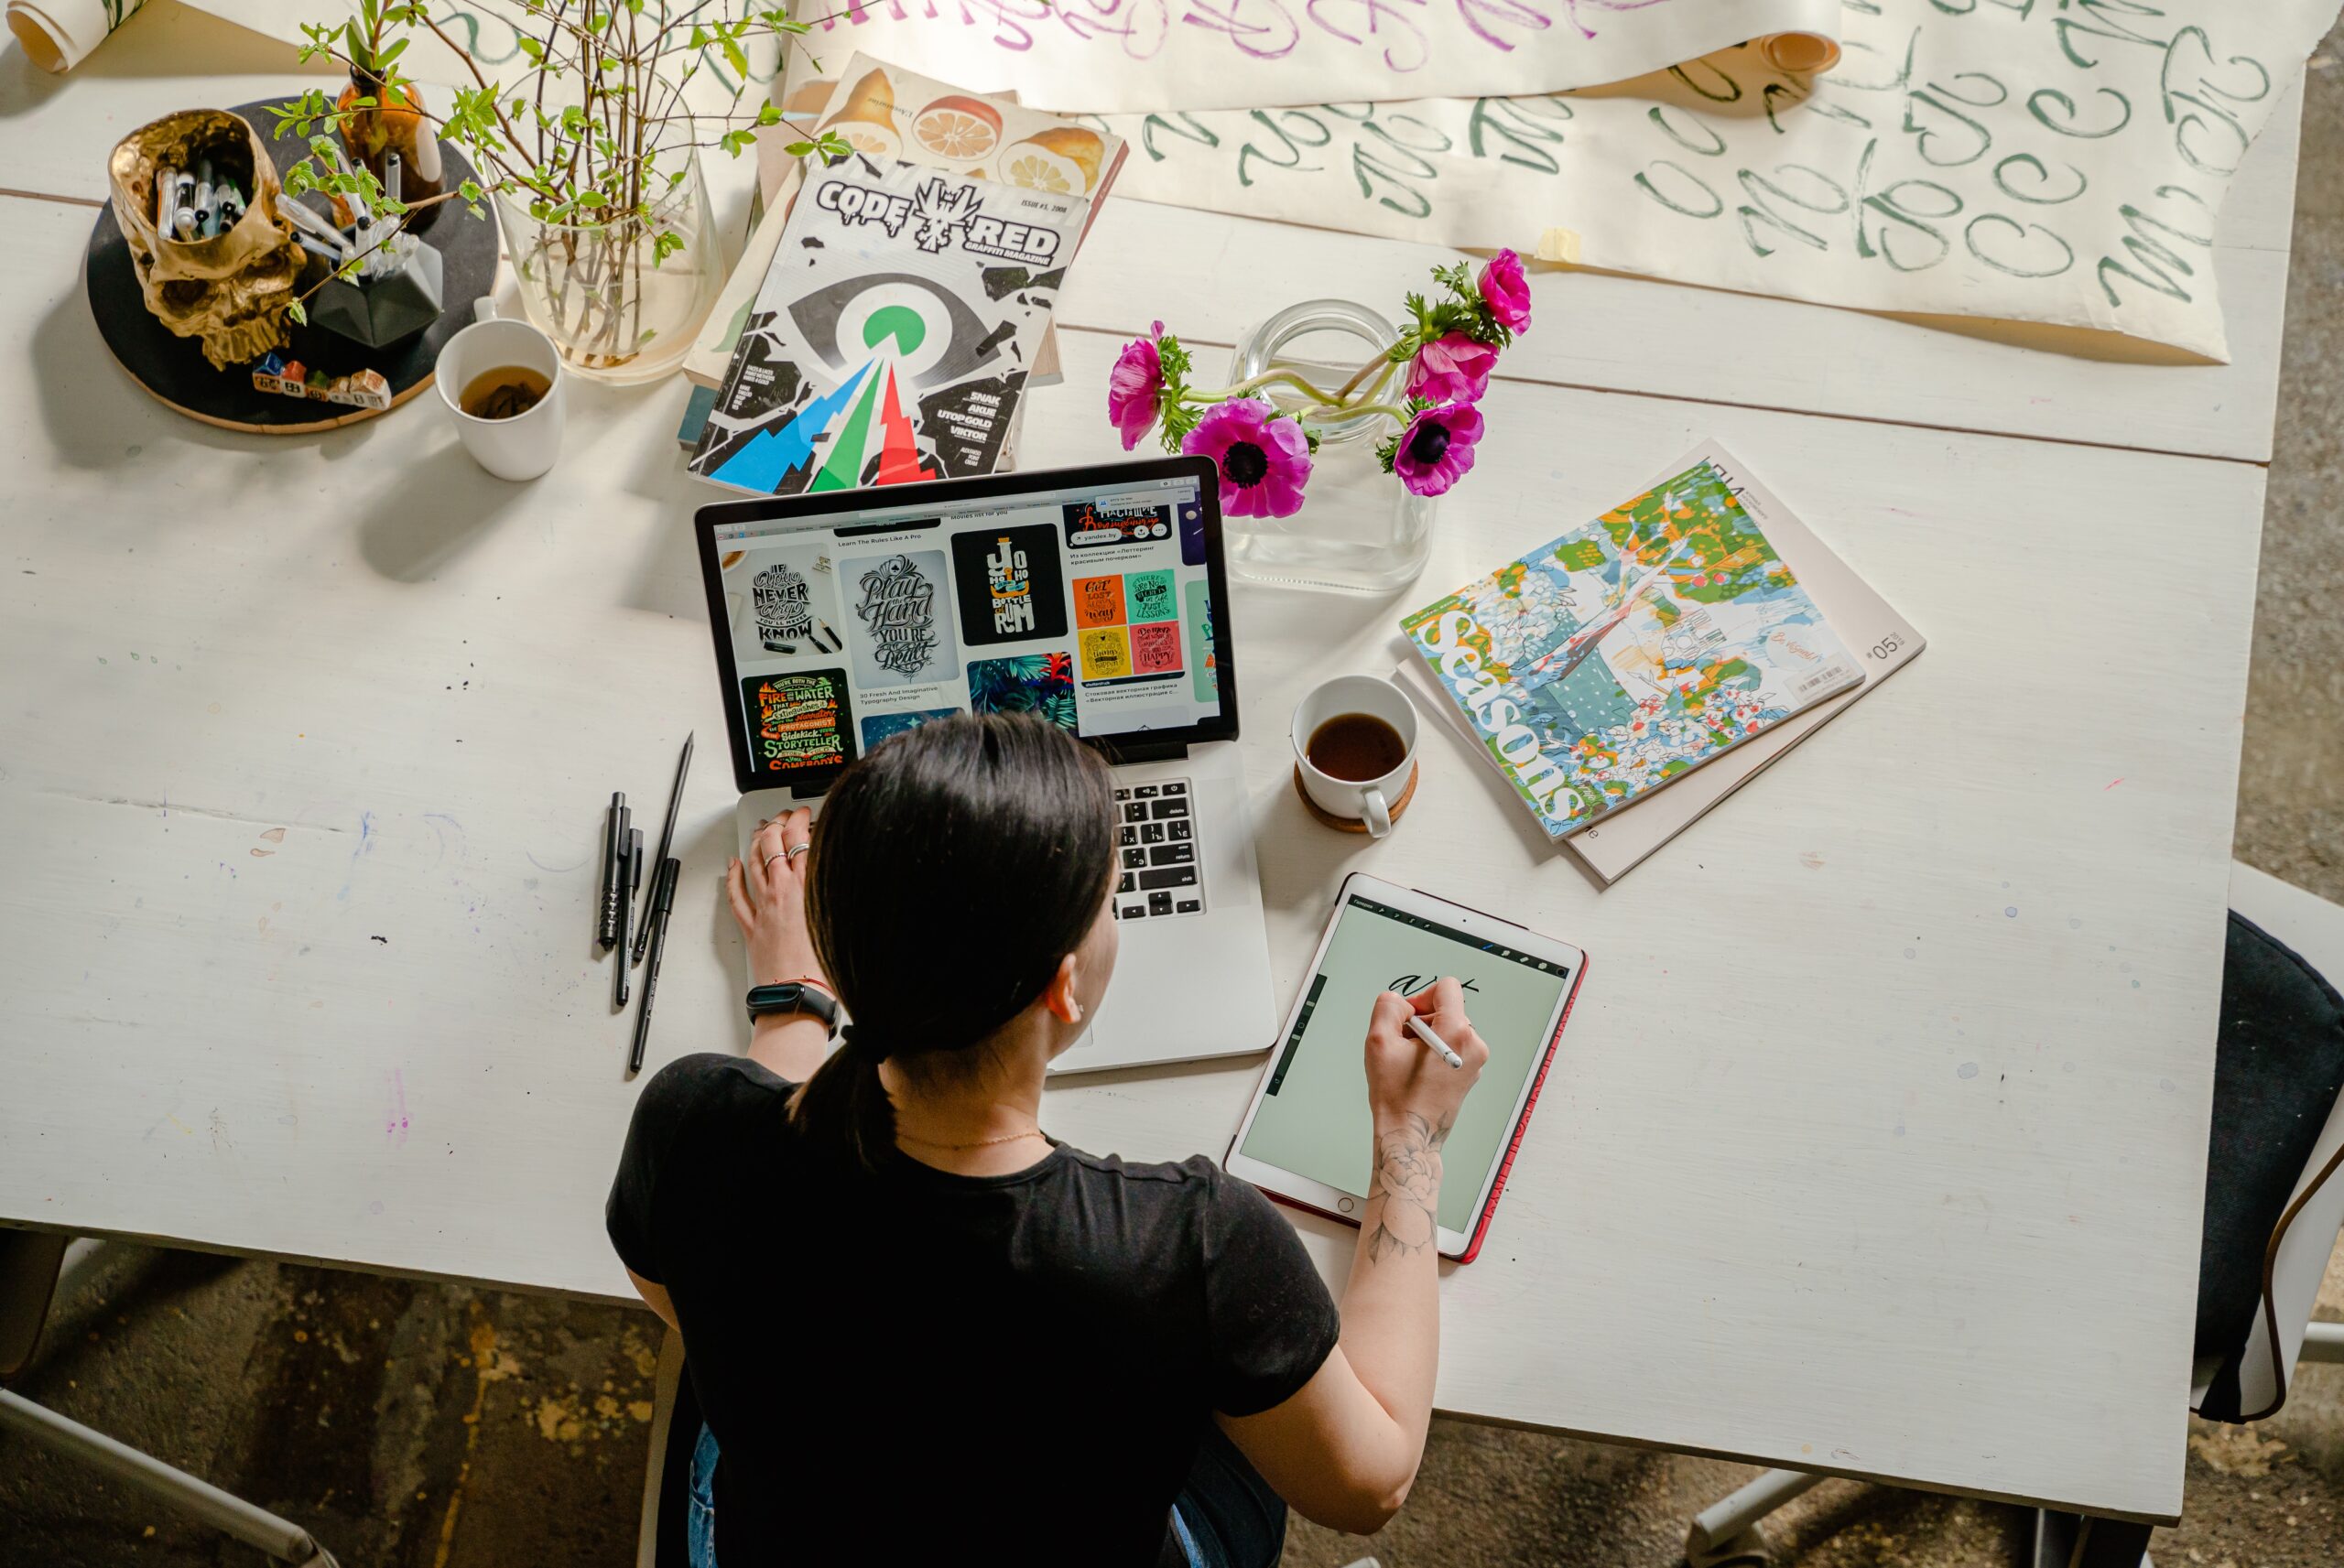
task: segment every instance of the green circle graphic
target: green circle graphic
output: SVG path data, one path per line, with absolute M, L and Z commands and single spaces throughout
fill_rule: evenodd
M 926 337 L 927 324 L 919 313 L 909 306 L 889 305 L 874 311 L 865 323 L 863 335 L 866 347 L 877 348 L 889 337 L 895 338 L 897 353 L 907 355 L 917 351 Z

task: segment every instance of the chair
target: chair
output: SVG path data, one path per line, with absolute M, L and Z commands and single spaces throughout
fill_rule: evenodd
M 2321 976 L 2344 976 L 2344 909 L 2234 861 L 2230 884 L 2231 918 L 2223 986 L 2224 1036 L 2219 1055 L 2200 1271 L 2198 1354 L 2193 1368 L 2191 1407 L 2206 1419 L 2241 1423 L 2271 1415 L 2284 1403 L 2296 1362 L 2344 1362 L 2344 1325 L 2309 1322 L 2344 1211 L 2344 1002 Z M 1776 1468 L 1697 1515 L 1688 1530 L 1685 1556 L 1691 1568 L 1763 1561 L 1770 1555 L 1759 1522 L 1828 1477 Z M 2031 1568 L 2149 1568 L 2147 1525 L 2038 1509 L 2031 1545 Z
M 51 1303 L 69 1298 L 95 1273 L 101 1243 L 33 1232 L 0 1231 L 0 1426 L 141 1489 L 166 1506 L 191 1516 L 276 1560 L 298 1568 L 338 1568 L 332 1556 L 301 1528 L 84 1425 L 57 1414 L 6 1388 L 30 1366 Z

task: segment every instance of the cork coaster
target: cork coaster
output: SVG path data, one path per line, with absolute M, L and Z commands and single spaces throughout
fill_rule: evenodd
M 1293 783 L 1297 795 L 1311 816 L 1322 825 L 1341 831 L 1363 835 L 1369 831 L 1364 820 L 1339 816 L 1328 812 L 1309 797 L 1297 764 L 1293 773 Z M 1390 803 L 1390 818 L 1396 825 L 1413 799 L 1420 778 L 1420 766 L 1412 768 L 1408 781 L 1396 800 Z

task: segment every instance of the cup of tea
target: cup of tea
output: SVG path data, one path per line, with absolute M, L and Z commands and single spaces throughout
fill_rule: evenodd
M 1308 801 L 1340 827 L 1356 823 L 1374 838 L 1391 832 L 1395 806 L 1403 804 L 1415 775 L 1417 727 L 1416 712 L 1405 694 L 1389 680 L 1369 676 L 1346 676 L 1329 680 L 1307 694 L 1295 710 L 1291 730 L 1297 778 Z
M 535 479 L 551 469 L 559 453 L 567 393 L 559 356 L 550 338 L 526 321 L 485 318 L 460 330 L 441 348 L 434 379 L 467 450 L 483 468 L 497 477 L 515 481 Z

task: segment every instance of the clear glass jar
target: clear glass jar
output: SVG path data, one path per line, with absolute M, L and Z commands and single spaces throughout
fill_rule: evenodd
M 1394 591 L 1417 578 L 1429 554 L 1436 498 L 1415 496 L 1378 465 L 1375 449 L 1398 428 L 1389 415 L 1372 414 L 1310 425 L 1320 437 L 1302 508 L 1288 518 L 1230 517 L 1223 524 L 1231 569 L 1248 579 L 1297 587 L 1378 594 Z M 1346 300 L 1305 301 L 1280 311 L 1240 337 L 1231 374 L 1232 384 L 1280 367 L 1332 395 L 1366 362 L 1398 341 L 1397 328 L 1373 310 Z M 1310 399 L 1292 385 L 1273 384 L 1264 391 L 1280 407 L 1298 410 Z M 1399 402 L 1404 366 L 1386 371 L 1383 402 Z
M 602 225 L 544 222 L 529 214 L 526 201 L 500 191 L 495 198 L 526 318 L 553 340 L 566 364 L 582 376 L 612 384 L 638 384 L 660 379 L 677 369 L 712 308 L 727 273 L 697 148 L 688 149 L 683 179 L 657 196 L 648 220 L 635 215 Z M 661 258 L 662 237 L 671 235 L 682 243 Z

